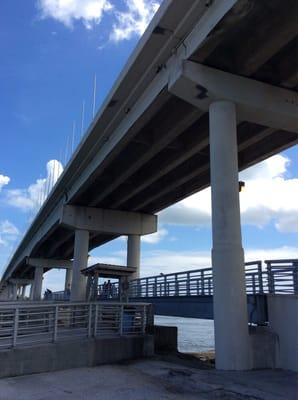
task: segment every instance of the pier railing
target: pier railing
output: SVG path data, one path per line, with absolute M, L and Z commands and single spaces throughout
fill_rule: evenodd
M 138 298 L 163 297 L 174 296 L 202 296 L 213 295 L 213 273 L 212 268 L 205 268 L 174 273 L 157 275 L 134 280 L 130 281 L 129 296 L 131 299 Z M 246 290 L 247 294 L 298 294 L 298 259 L 291 259 L 287 260 L 268 260 L 264 262 L 258 261 L 247 262 L 245 265 Z M 102 284 L 98 285 L 95 298 L 101 301 L 114 299 L 118 299 L 119 295 L 119 283 L 112 283 L 109 290 Z M 52 293 L 50 300 L 59 301 L 65 301 L 69 300 L 69 293 L 63 291 Z
M 48 343 L 78 338 L 107 337 L 134 335 L 144 335 L 153 323 L 152 307 L 148 304 L 140 303 L 131 303 L 127 304 L 115 303 L 71 303 L 51 304 L 46 304 L 38 303 L 27 305 L 16 304 L 0 305 L 0 349 L 21 346 L 35 345 L 39 343 Z
M 204 268 L 206 269 L 190 270 L 181 272 L 148 277 L 130 281 L 130 298 L 145 297 L 143 298 L 154 297 L 185 296 L 213 295 L 213 277 L 212 268 Z M 285 294 L 298 294 L 298 259 L 293 260 L 275 260 L 265 261 L 265 265 L 260 261 L 249 262 L 245 264 L 246 288 L 247 294 L 262 294 L 266 293 Z

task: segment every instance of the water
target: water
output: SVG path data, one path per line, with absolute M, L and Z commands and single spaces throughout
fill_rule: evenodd
M 155 315 L 155 325 L 172 326 L 177 326 L 178 330 L 178 350 L 181 352 L 189 352 L 193 353 L 209 351 L 214 349 L 214 324 L 213 320 L 208 320 L 189 318 L 162 316 Z

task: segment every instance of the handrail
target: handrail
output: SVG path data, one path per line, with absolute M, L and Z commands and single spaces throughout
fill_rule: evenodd
M 213 294 L 213 279 L 212 268 L 208 268 L 198 269 L 151 276 L 133 280 L 130 283 L 129 295 L 131 299 L 138 298 L 144 298 L 174 296 L 201 296 Z M 285 294 L 298 294 L 298 259 L 287 260 L 266 260 L 263 264 L 261 260 L 245 262 L 246 276 L 246 288 L 247 294 L 264 294 L 268 293 Z M 119 299 L 119 287 L 118 283 L 113 283 L 110 290 L 106 292 L 103 285 L 98 285 L 93 291 L 94 299 L 99 300 Z M 60 297 L 61 292 L 57 293 Z
M 134 280 L 130 282 L 130 298 L 136 298 L 141 297 L 145 298 L 150 297 L 209 295 L 213 295 L 213 279 L 212 268 L 203 268 L 205 269 L 189 270 L 175 273 L 152 276 Z M 246 271 L 246 288 L 247 294 L 281 293 L 292 294 L 298 294 L 298 260 L 295 259 L 291 260 L 277 260 L 265 261 L 265 266 L 259 261 L 253 261 L 245 263 Z
M 107 336 L 111 337 L 118 336 L 139 336 L 145 334 L 153 323 L 153 311 L 151 305 L 147 303 L 110 303 L 104 302 L 58 303 L 44 304 L 40 302 L 32 305 L 18 304 L 8 305 L 0 307 L 0 349 L 14 347 L 31 345 L 39 343 L 50 343 L 68 339 L 71 340 L 78 338 Z

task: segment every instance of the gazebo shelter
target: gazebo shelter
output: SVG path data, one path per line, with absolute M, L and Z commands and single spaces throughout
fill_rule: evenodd
M 87 300 L 107 300 L 118 299 L 122 301 L 128 301 L 129 280 L 136 272 L 136 268 L 118 265 L 114 265 L 101 263 L 97 263 L 81 271 L 87 278 Z M 99 284 L 99 278 L 104 278 L 108 280 L 105 284 Z M 109 281 L 112 279 L 113 283 Z

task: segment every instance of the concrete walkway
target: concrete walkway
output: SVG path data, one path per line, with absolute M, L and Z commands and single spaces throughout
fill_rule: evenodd
M 0 380 L 0 400 L 53 400 L 57 399 L 62 400 L 163 400 L 223 399 L 228 400 L 298 400 L 298 374 L 284 371 L 259 371 L 235 373 L 227 372 L 219 372 L 212 369 L 200 370 L 183 366 L 176 364 L 152 359 L 139 361 L 118 365 L 109 365 L 92 368 L 84 368 L 5 379 Z

